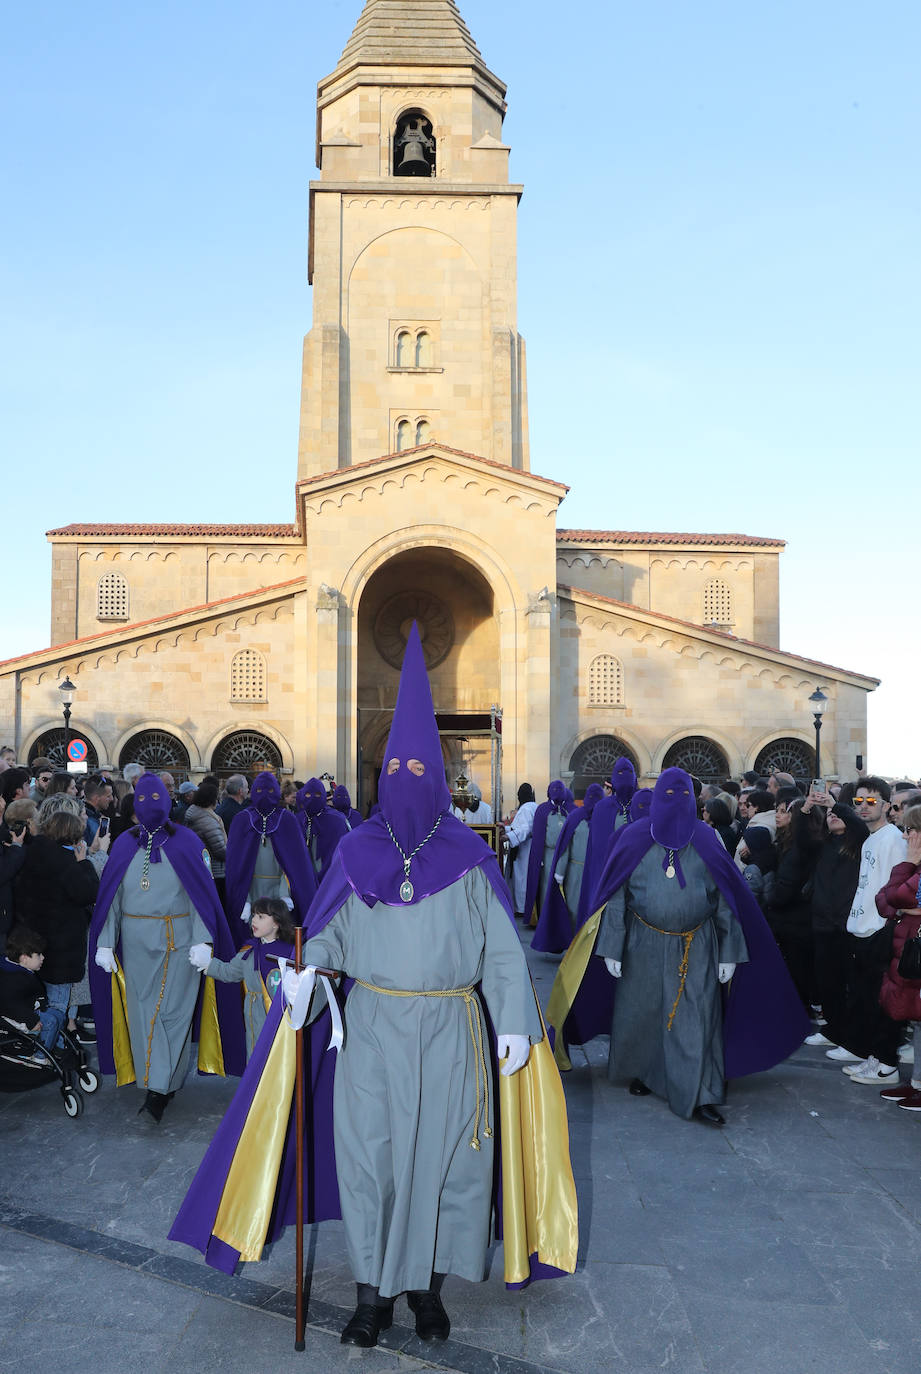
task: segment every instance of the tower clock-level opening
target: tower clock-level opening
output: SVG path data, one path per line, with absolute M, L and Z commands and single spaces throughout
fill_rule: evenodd
M 499 700 L 500 681 L 499 636 L 492 587 L 471 561 L 446 548 L 421 547 L 405 550 L 387 561 L 370 579 L 362 595 L 358 612 L 358 670 L 357 674 L 359 806 L 364 812 L 375 799 L 407 638 L 414 619 L 418 625 L 440 728 L 446 777 L 452 786 L 459 772 L 479 785 L 487 802 L 497 787 L 490 720 Z

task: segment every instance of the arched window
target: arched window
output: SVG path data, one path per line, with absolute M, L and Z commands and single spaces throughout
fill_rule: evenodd
M 230 680 L 230 699 L 234 702 L 265 702 L 267 698 L 267 676 L 265 655 L 254 649 L 245 649 L 236 653 L 231 661 Z
M 420 330 L 416 336 L 414 361 L 416 367 L 429 367 L 433 366 L 431 335 L 425 330 Z
M 727 777 L 729 773 L 728 760 L 720 747 L 707 737 L 686 737 L 670 747 L 663 760 L 663 768 L 674 767 L 681 768 L 704 783 L 716 783 Z
M 589 706 L 619 706 L 624 705 L 623 668 L 619 659 L 612 654 L 601 654 L 594 657 L 589 666 Z
M 436 141 L 433 135 L 432 123 L 422 110 L 417 109 L 405 112 L 397 122 L 393 143 L 393 175 L 404 177 L 431 177 L 435 175 L 436 161 Z
M 65 752 L 65 736 L 63 728 L 58 727 L 47 731 L 38 737 L 29 750 L 29 765 L 38 757 L 48 758 L 57 769 L 65 770 L 67 763 Z M 92 743 L 87 739 L 87 768 L 91 772 L 98 768 L 98 755 Z M 77 721 L 71 725 L 70 736 L 86 739 Z
M 412 427 L 409 420 L 405 419 L 401 419 L 396 425 L 395 451 L 400 452 L 405 450 L 412 446 Z
M 609 780 L 615 763 L 619 757 L 626 757 L 639 772 L 636 758 L 632 750 L 618 738 L 612 735 L 598 735 L 584 741 L 577 747 L 570 760 L 569 767 L 573 774 L 572 789 L 576 797 L 582 797 L 591 783 L 602 783 Z
M 119 758 L 119 766 L 122 770 L 129 763 L 140 763 L 145 769 L 157 773 L 167 771 L 173 775 L 177 784 L 187 778 L 190 767 L 190 758 L 187 750 L 180 740 L 166 731 L 155 729 L 142 731 L 131 737 L 121 751 Z
M 733 623 L 732 594 L 730 587 L 723 579 L 711 578 L 705 583 L 703 603 L 703 624 L 729 628 Z
M 815 759 L 814 750 L 807 744 L 795 738 L 785 737 L 773 741 L 760 751 L 755 761 L 754 770 L 764 777 L 769 777 L 773 771 L 790 773 L 794 778 L 801 779 L 811 778 L 814 774 Z
M 401 330 L 397 335 L 396 341 L 395 358 L 395 365 L 398 367 L 409 367 L 411 363 L 412 336 L 408 330 Z
M 101 576 L 97 585 L 97 620 L 123 620 L 128 618 L 128 582 L 120 572 L 110 571 Z
M 257 731 L 237 731 L 225 737 L 216 748 L 211 760 L 211 771 L 221 777 L 227 777 L 238 773 L 251 777 L 263 771 L 279 772 L 282 766 L 282 757 L 277 747 L 271 739 Z
M 419 446 L 429 442 L 431 426 L 428 421 L 421 417 L 416 423 L 415 434 L 415 445 Z

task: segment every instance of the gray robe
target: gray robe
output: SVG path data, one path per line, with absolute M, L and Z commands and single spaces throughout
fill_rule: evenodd
M 290 898 L 290 890 L 287 878 L 275 854 L 271 842 L 259 845 L 257 849 L 255 867 L 248 894 L 248 900 L 252 903 L 261 898 L 279 898 L 284 900 Z
M 253 952 L 241 950 L 232 960 L 226 962 L 212 958 L 206 970 L 206 975 L 218 981 L 229 983 L 239 982 L 243 983 L 243 1014 L 247 1044 L 247 1061 L 251 1055 L 266 1018 L 265 987 L 260 971 L 255 965 Z
M 486 1135 L 481 1113 L 478 1150 L 471 1147 L 478 1092 L 482 1106 L 483 1082 L 469 1029 L 466 1003 L 462 997 L 393 997 L 355 984 L 347 999 L 345 1043 L 336 1068 L 334 1138 L 345 1236 L 354 1280 L 378 1287 L 383 1297 L 429 1288 L 433 1270 L 479 1281 L 484 1277 L 493 1171 L 492 1137 Z M 439 893 L 409 906 L 367 905 L 351 895 L 323 931 L 304 944 L 303 962 L 338 969 L 380 987 L 403 990 L 457 989 L 482 981 L 482 989 L 496 1032 L 526 1034 L 534 1044 L 543 1032 L 518 935 L 482 870 L 476 868 Z M 497 1120 L 489 1047 L 486 1043 L 490 1124 Z
M 542 910 L 549 884 L 554 880 L 553 869 L 553 857 L 559 837 L 565 823 L 566 817 L 560 812 L 551 811 L 547 819 L 544 843 L 544 851 L 539 881 L 539 889 L 537 905 L 538 914 Z
M 569 912 L 574 922 L 577 915 L 581 891 L 587 845 L 590 831 L 588 820 L 580 823 L 572 833 L 569 844 L 556 864 L 556 872 L 563 877 L 563 894 Z
M 193 1017 L 202 975 L 188 960 L 191 945 L 211 942 L 212 938 L 163 850 L 160 862 L 149 864 L 149 889 L 141 889 L 144 854 L 140 850 L 133 857 L 114 896 L 98 941 L 100 947 L 114 948 L 121 936 L 121 959 L 125 980 L 129 1036 L 138 1086 L 164 1094 L 180 1089 L 187 1074 Z
M 664 849 L 656 844 L 645 854 L 623 887 L 613 894 L 605 906 L 595 953 L 623 963 L 623 975 L 617 984 L 608 1069 L 609 1079 L 638 1078 L 667 1101 L 675 1114 L 689 1119 L 696 1107 L 724 1101 L 722 1006 L 717 964 L 748 962 L 744 934 L 701 857 L 690 845 L 680 851 L 680 863 L 687 883 L 683 889 L 663 872 Z M 666 1026 L 679 991 L 684 942 L 679 935 L 658 932 L 687 932 L 700 925 L 689 946 L 687 976 L 670 1031 Z

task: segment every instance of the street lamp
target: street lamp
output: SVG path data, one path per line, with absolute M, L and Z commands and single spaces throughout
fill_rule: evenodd
M 67 766 L 67 752 L 70 741 L 70 729 L 71 707 L 76 691 L 76 687 L 67 676 L 63 682 L 59 683 L 59 690 L 63 707 L 64 727 L 64 766 Z
M 822 724 L 822 717 L 828 706 L 828 699 L 818 686 L 808 699 L 811 704 L 814 716 L 815 740 L 815 778 L 821 778 L 820 746 L 820 735 Z

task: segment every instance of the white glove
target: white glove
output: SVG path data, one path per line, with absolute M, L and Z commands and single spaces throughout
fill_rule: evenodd
M 294 904 L 293 900 L 289 897 L 285 897 L 280 899 L 284 902 L 287 907 L 289 911 L 293 912 L 294 908 Z
M 500 1033 L 497 1037 L 497 1048 L 498 1058 L 506 1061 L 500 1070 L 503 1076 L 511 1076 L 522 1068 L 527 1062 L 530 1051 L 530 1042 L 527 1036 L 512 1034 L 504 1034 Z
M 246 900 L 242 909 L 240 918 L 243 923 L 249 924 L 251 917 L 251 904 L 249 900 Z
M 106 972 L 111 974 L 117 972 L 117 963 L 113 948 L 105 947 L 98 947 L 95 956 L 95 964 Z
M 561 873 L 555 873 L 554 878 L 557 883 L 562 886 L 565 880 L 565 875 Z
M 736 963 L 720 963 L 718 967 L 718 978 L 720 983 L 724 984 L 729 982 L 733 976 L 736 968 Z
M 619 979 L 622 975 L 622 962 L 609 958 L 605 958 L 604 961 L 608 971 L 612 977 Z
M 192 946 L 189 951 L 189 961 L 194 967 L 203 972 L 207 969 L 211 961 L 212 955 L 212 946 L 203 943 Z
M 290 1009 L 290 1019 L 293 1030 L 300 1030 L 306 1021 L 316 982 L 316 966 L 309 966 L 298 973 L 286 965 L 286 961 L 280 961 L 283 996 Z

